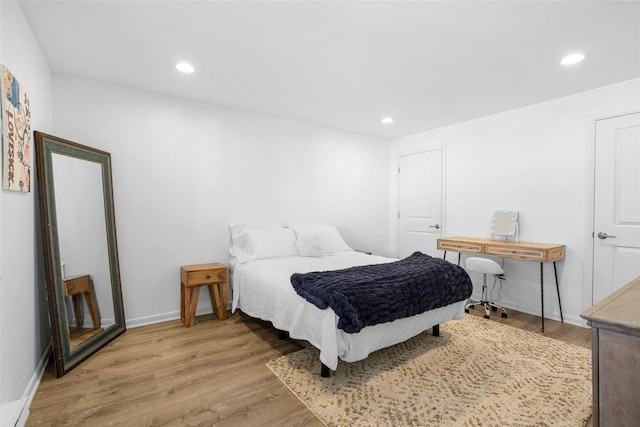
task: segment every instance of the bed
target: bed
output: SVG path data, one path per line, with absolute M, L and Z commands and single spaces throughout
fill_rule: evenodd
M 338 327 L 338 315 L 330 308 L 320 309 L 297 294 L 291 283 L 291 275 L 298 273 L 339 270 L 355 266 L 391 263 L 399 260 L 361 253 L 348 247 L 336 229 L 330 226 L 286 226 L 279 224 L 230 225 L 231 278 L 233 293 L 232 311 L 239 309 L 249 316 L 271 322 L 279 331 L 286 331 L 291 338 L 304 340 L 320 350 L 320 359 L 325 377 L 329 369 L 337 370 L 338 361 L 353 362 L 364 359 L 372 352 L 402 342 L 427 330 L 450 320 L 463 319 L 465 303 L 468 296 L 451 304 L 408 317 L 364 327 L 358 333 L 348 333 Z

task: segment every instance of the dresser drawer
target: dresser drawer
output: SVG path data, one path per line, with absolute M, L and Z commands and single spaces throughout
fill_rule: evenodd
M 511 246 L 493 245 L 491 246 L 487 245 L 486 254 L 494 256 L 533 261 L 546 262 L 564 258 L 564 246 L 560 245 L 548 248 L 541 245 L 536 246 L 532 245 L 528 247 L 522 244 L 517 243 Z
M 222 269 L 211 270 L 201 271 L 193 271 L 188 273 L 186 284 L 192 285 L 204 283 L 227 282 L 227 272 L 226 268 Z
M 546 256 L 544 251 L 539 250 L 523 249 L 515 249 L 504 247 L 487 247 L 487 254 L 492 255 L 503 257 L 537 260 L 544 260 Z
M 227 282 L 228 274 L 226 266 L 218 265 L 212 265 L 211 267 L 195 266 L 187 266 L 181 268 L 181 282 L 186 286 L 190 286 L 213 283 Z
M 455 252 L 476 253 L 482 253 L 483 246 L 479 244 L 460 242 L 442 241 L 438 240 L 437 247 L 441 250 L 450 250 Z

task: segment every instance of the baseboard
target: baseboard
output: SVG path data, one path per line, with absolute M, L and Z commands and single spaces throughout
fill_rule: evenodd
M 4 426 L 8 426 L 23 427 L 26 421 L 26 417 L 23 417 L 25 421 L 21 421 L 21 413 L 26 411 L 27 413 L 29 409 L 25 410 L 25 403 L 28 397 L 24 396 L 21 399 L 7 402 L 4 403 L 0 409 L 0 425 Z
M 49 343 L 25 391 L 24 396 L 15 407 L 16 409 L 15 423 L 13 425 L 16 427 L 25 427 L 30 411 L 29 409 L 38 388 L 47 365 L 50 354 L 52 351 L 52 343 Z
M 169 312 L 135 318 L 126 319 L 126 328 L 134 328 L 162 322 L 180 319 L 180 311 L 172 311 L 174 312 Z
M 173 311 L 153 315 L 126 319 L 126 328 L 134 328 L 158 323 L 180 319 L 180 311 Z M 203 304 L 202 303 L 202 307 L 199 307 L 196 312 L 196 316 L 210 314 L 213 312 L 211 305 Z

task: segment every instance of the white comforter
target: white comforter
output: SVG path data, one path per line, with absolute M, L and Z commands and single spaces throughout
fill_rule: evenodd
M 349 334 L 337 328 L 337 316 L 332 309 L 320 309 L 297 295 L 290 282 L 290 276 L 294 273 L 304 273 L 314 271 L 336 270 L 353 266 L 391 262 L 397 260 L 351 251 L 346 251 L 318 258 L 299 256 L 256 260 L 241 264 L 232 264 L 232 277 L 233 297 L 232 312 L 239 308 L 250 316 L 269 321 L 278 329 L 288 331 L 292 338 L 306 340 L 320 350 L 320 361 L 333 370 L 337 368 L 339 358 L 350 363 L 365 358 L 373 351 L 396 344 L 412 337 L 435 325 L 454 319 L 461 319 L 464 315 L 464 301 L 414 316 L 368 327 L 355 334 Z

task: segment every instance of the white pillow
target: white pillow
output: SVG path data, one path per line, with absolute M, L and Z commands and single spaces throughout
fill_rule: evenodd
M 337 229 L 333 226 L 321 225 L 299 225 L 291 227 L 295 230 L 297 238 L 296 246 L 301 256 L 319 256 L 331 254 L 339 252 L 351 250 L 351 248 L 345 243 Z
M 294 256 L 299 255 L 296 246 L 296 238 L 292 229 L 275 229 L 268 228 L 262 229 L 250 230 L 237 236 L 235 240 L 237 261 L 244 263 L 252 260 L 261 259 Z
M 320 257 L 323 255 L 322 248 L 322 239 L 318 236 L 314 234 L 306 234 L 301 236 L 296 239 L 296 247 L 298 251 L 300 256 L 309 257 Z
M 248 231 L 254 230 L 271 229 L 285 229 L 284 223 L 278 222 L 266 222 L 262 223 L 257 223 L 237 224 L 229 225 L 229 252 L 232 257 L 236 256 L 237 249 L 236 240 L 239 236 Z

